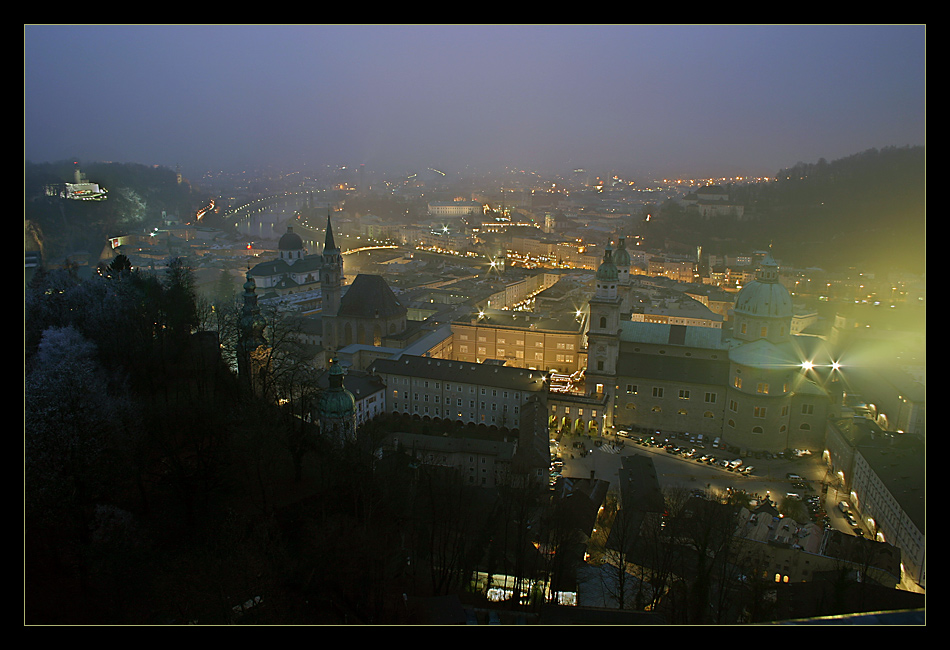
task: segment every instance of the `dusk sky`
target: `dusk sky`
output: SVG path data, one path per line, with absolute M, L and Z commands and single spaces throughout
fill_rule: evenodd
M 925 144 L 925 26 L 490 26 L 305 26 L 26 26 L 24 30 L 24 156 L 31 162 L 106 160 L 181 167 L 191 177 L 209 169 L 236 170 L 255 165 L 275 165 L 288 169 L 325 164 L 361 164 L 380 171 L 410 171 L 419 167 L 496 169 L 506 166 L 559 171 L 577 167 L 634 174 L 711 176 L 772 174 L 798 162 L 830 161 L 873 148 Z

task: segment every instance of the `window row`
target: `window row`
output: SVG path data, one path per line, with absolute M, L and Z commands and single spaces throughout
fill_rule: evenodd
M 713 392 L 704 392 L 703 399 L 705 403 L 713 404 L 717 402 L 717 393 Z M 678 389 L 678 399 L 686 400 L 690 400 L 693 392 L 689 389 Z M 652 387 L 652 397 L 657 398 L 663 398 L 666 390 L 662 387 Z M 639 386 L 632 384 L 626 384 L 626 395 L 639 394 Z

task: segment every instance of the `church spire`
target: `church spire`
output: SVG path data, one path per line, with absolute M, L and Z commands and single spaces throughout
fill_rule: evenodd
M 338 250 L 335 244 L 332 229 L 329 212 L 328 211 L 327 222 L 325 243 L 324 250 Z

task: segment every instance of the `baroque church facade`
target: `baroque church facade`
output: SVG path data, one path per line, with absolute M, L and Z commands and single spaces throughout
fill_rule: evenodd
M 259 263 L 249 270 L 249 274 L 253 277 L 258 288 L 268 293 L 272 292 L 283 295 L 315 290 L 320 288 L 320 271 L 325 262 L 321 256 L 309 255 L 299 234 L 295 233 L 292 226 L 287 226 L 287 232 L 278 240 L 278 255 L 277 259 Z
M 618 268 L 629 264 L 629 258 L 608 248 L 597 272 L 595 293 L 590 302 L 586 380 L 587 412 L 577 420 L 583 405 L 559 398 L 551 400 L 551 426 L 603 433 L 609 428 L 634 430 L 665 435 L 684 433 L 696 434 L 747 450 L 779 451 L 792 448 L 817 448 L 823 440 L 826 420 L 838 390 L 834 371 L 819 374 L 812 360 L 830 356 L 822 339 L 791 335 L 793 308 L 789 292 L 779 281 L 779 266 L 769 253 L 760 265 L 755 280 L 746 285 L 736 296 L 731 330 L 630 321 L 625 297 L 629 294 L 629 268 Z M 601 417 L 591 420 L 592 406 L 600 405 Z

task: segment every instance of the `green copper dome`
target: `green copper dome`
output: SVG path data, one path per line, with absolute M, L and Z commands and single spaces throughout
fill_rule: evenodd
M 596 275 L 596 279 L 600 281 L 615 282 L 619 280 L 619 275 L 617 267 L 614 263 L 612 257 L 612 250 L 609 244 L 605 250 L 604 259 L 598 269 Z
M 355 398 L 353 394 L 343 387 L 343 380 L 344 372 L 338 361 L 333 360 L 329 372 L 329 387 L 321 392 L 319 403 L 319 417 L 321 421 L 338 421 L 353 418 L 355 413 Z
M 631 264 L 631 259 L 625 244 L 625 237 L 622 235 L 619 239 L 617 251 L 612 255 L 616 266 L 619 268 L 629 268 Z
M 778 265 L 769 253 L 757 271 L 756 279 L 744 287 L 737 295 L 734 309 L 735 313 L 748 316 L 781 319 L 791 319 L 793 312 L 792 300 L 789 291 L 779 282 L 778 273 Z

